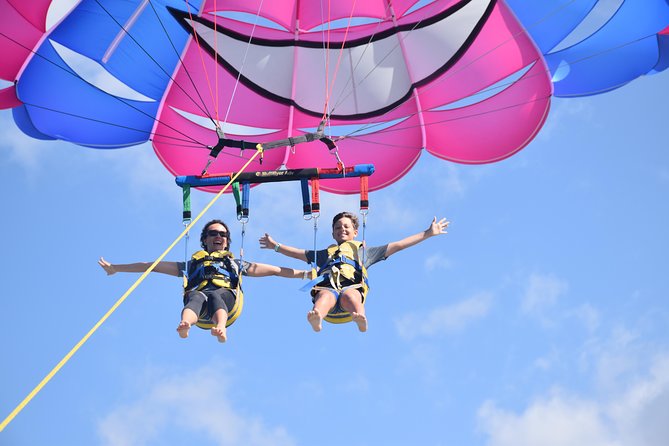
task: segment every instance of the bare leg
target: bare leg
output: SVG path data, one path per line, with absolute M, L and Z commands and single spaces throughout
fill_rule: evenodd
M 184 308 L 181 315 L 181 321 L 177 327 L 177 331 L 180 337 L 184 339 L 188 337 L 189 333 L 190 327 L 198 321 L 198 315 L 194 311 L 188 308 Z
M 319 290 L 316 296 L 313 309 L 307 313 L 307 318 L 315 333 L 321 331 L 323 318 L 336 304 L 336 298 L 333 293 L 325 290 Z
M 227 339 L 227 331 L 226 326 L 228 314 L 225 310 L 219 309 L 213 315 L 212 319 L 216 326 L 211 329 L 211 334 L 217 337 L 219 342 L 224 343 Z
M 341 296 L 341 304 L 343 309 L 351 313 L 352 319 L 357 325 L 360 332 L 367 332 L 367 320 L 364 306 L 362 302 L 362 296 L 358 289 L 347 289 Z

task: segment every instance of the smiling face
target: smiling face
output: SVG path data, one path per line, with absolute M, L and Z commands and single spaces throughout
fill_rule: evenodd
M 204 228 L 203 234 L 203 239 L 202 241 L 205 248 L 208 252 L 224 251 L 229 249 L 229 235 L 228 230 L 222 223 L 213 223 Z
M 333 231 L 332 235 L 338 245 L 339 244 L 353 240 L 357 237 L 358 233 L 357 225 L 351 217 L 343 216 L 336 220 L 333 225 Z

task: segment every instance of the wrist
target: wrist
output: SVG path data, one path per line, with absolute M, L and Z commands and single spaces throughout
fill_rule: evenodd
M 278 252 L 281 246 L 281 244 L 280 243 L 276 243 L 275 248 L 274 246 L 274 251 L 277 252 Z

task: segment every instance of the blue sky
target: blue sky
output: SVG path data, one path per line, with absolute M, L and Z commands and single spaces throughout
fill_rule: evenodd
M 318 445 L 549 446 L 658 446 L 669 439 L 669 334 L 668 213 L 669 161 L 666 138 L 669 73 L 640 79 L 614 92 L 583 99 L 555 99 L 546 126 L 529 146 L 506 161 L 477 167 L 442 162 L 425 153 L 406 177 L 387 189 L 372 193 L 366 241 L 373 246 L 424 230 L 434 215 L 453 221 L 448 233 L 393 256 L 369 270 L 372 288 L 367 305 L 370 331 L 361 335 L 352 324 L 326 326 L 321 333 L 312 333 L 305 316 L 311 305 L 300 280 L 249 277 L 245 282 L 246 301 L 243 316 L 229 329 L 229 341 L 221 346 L 207 331 L 194 330 L 185 342 L 175 333 L 181 307 L 179 280 L 152 273 L 0 434 L 0 445 L 155 445 L 189 443 L 224 445 Z M 96 262 L 100 255 L 116 263 L 153 260 L 182 232 L 180 190 L 147 145 L 114 151 L 98 151 L 57 142 L 41 142 L 22 136 L 5 110 L 1 113 L 0 172 L 4 180 L 2 277 L 5 339 L 0 348 L 0 417 L 4 419 L 139 277 L 130 273 L 107 277 Z M 258 248 L 257 239 L 266 231 L 283 244 L 312 247 L 313 225 L 302 220 L 298 184 L 275 184 L 254 188 L 244 248 L 248 260 L 298 267 L 300 262 Z M 318 245 L 328 245 L 330 217 L 342 209 L 357 209 L 357 198 L 323 194 Z M 203 219 L 222 218 L 232 224 L 234 250 L 239 251 L 240 233 L 231 198 L 225 196 Z M 214 195 L 195 193 L 192 209 L 200 210 Z M 166 258 L 184 259 L 183 242 Z

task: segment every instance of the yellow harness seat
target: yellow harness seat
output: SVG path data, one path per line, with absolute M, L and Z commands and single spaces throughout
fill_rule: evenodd
M 201 249 L 193 254 L 188 265 L 188 275 L 184 277 L 184 286 L 185 294 L 191 291 L 199 291 L 211 284 L 216 287 L 230 289 L 236 296 L 234 307 L 229 310 L 226 326 L 230 326 L 240 316 L 243 306 L 243 292 L 241 288 L 242 275 L 232 253 L 228 251 L 217 251 L 210 253 Z M 195 325 L 206 330 L 215 326 L 211 318 L 200 318 Z
M 318 290 L 334 290 L 338 300 L 340 294 L 348 289 L 359 289 L 364 304 L 369 289 L 367 277 L 367 272 L 360 254 L 362 242 L 351 240 L 338 245 L 334 244 L 327 248 L 328 258 L 325 264 L 319 269 L 317 276 L 323 279 L 312 290 L 312 295 Z M 326 316 L 325 320 L 332 323 L 343 323 L 352 321 L 351 314 L 343 309 L 338 303 Z

